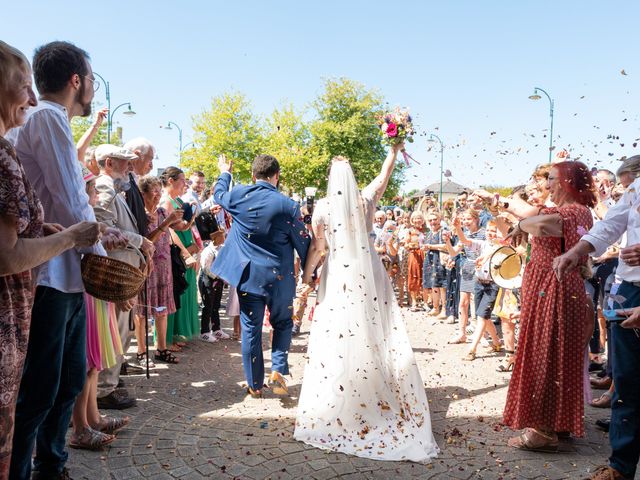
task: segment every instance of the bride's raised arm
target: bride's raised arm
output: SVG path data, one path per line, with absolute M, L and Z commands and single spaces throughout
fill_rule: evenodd
M 390 178 L 393 172 L 398 152 L 404 148 L 404 143 L 402 142 L 391 147 L 387 156 L 383 163 L 380 174 L 364 189 L 368 192 L 374 191 L 374 202 L 377 203 L 385 192 Z
M 314 215 L 312 221 L 312 226 L 313 234 L 310 246 L 307 255 L 302 277 L 302 283 L 309 285 L 313 285 L 312 275 L 319 264 L 327 249 L 327 245 L 325 235 L 325 224 L 323 219 L 319 219 L 318 216 Z

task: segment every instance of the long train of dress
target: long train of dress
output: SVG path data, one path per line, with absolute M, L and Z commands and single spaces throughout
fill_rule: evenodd
M 358 255 L 346 257 L 331 247 L 331 227 L 329 219 L 327 233 L 330 252 L 323 268 L 321 283 L 308 346 L 308 361 L 305 370 L 294 435 L 296 439 L 317 447 L 373 459 L 425 462 L 436 456 L 439 450 L 433 436 L 426 393 L 391 284 L 371 241 Z M 371 198 L 365 198 L 368 224 L 373 217 Z

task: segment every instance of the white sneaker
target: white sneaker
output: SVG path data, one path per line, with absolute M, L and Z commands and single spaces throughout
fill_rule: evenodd
M 208 333 L 201 334 L 200 339 L 201 340 L 210 343 L 214 343 L 218 341 L 218 339 L 212 332 L 208 332 Z
M 221 330 L 219 330 L 212 332 L 212 333 L 217 340 L 225 340 L 230 338 L 230 335 L 229 335 Z

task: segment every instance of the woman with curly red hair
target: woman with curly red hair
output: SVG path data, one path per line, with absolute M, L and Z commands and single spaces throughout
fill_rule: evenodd
M 582 162 L 562 162 L 552 165 L 547 181 L 551 199 L 556 206 L 539 210 L 541 214 L 523 219 L 509 236 L 514 239 L 528 233 L 533 236 L 531 257 L 524 274 L 522 291 L 521 328 L 513 375 L 510 382 L 504 414 L 504 423 L 514 429 L 525 429 L 522 434 L 509 440 L 508 444 L 515 448 L 544 451 L 555 450 L 558 446 L 558 432 L 567 432 L 577 436 L 584 436 L 583 403 L 583 376 L 585 345 L 584 331 L 589 307 L 580 270 L 575 270 L 559 281 L 552 269 L 553 259 L 573 247 L 592 226 L 592 218 L 589 208 L 596 204 L 596 196 L 592 174 Z M 580 261 L 586 267 L 587 256 Z

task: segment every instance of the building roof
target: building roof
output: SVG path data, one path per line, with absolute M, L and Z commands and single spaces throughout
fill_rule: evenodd
M 464 191 L 470 191 L 471 189 L 450 180 L 447 180 L 442 182 L 442 192 L 449 194 L 456 194 L 460 193 Z M 440 182 L 436 182 L 427 186 L 415 193 L 412 197 L 413 198 L 424 196 L 428 192 L 432 192 L 439 195 L 440 189 Z

